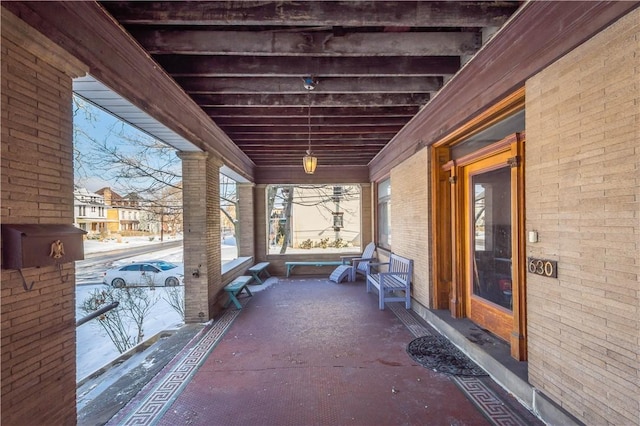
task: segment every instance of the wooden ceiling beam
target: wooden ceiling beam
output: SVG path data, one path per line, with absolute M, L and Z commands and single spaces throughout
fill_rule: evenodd
M 261 134 L 275 134 L 284 135 L 305 133 L 309 134 L 309 127 L 305 125 L 299 126 L 269 126 L 259 127 L 255 126 L 251 127 L 233 126 L 221 127 L 227 134 L 235 136 Z M 394 134 L 398 132 L 402 126 L 395 125 L 385 126 L 380 125 L 358 126 L 315 126 L 311 125 L 311 132 L 312 136 L 327 134 L 333 134 L 337 133 L 346 134 L 361 134 L 365 132 L 387 133 Z
M 348 135 L 358 135 L 370 133 L 387 134 L 385 133 L 396 134 L 401 126 L 396 125 L 388 126 L 380 125 L 358 126 L 344 125 L 342 126 L 312 126 L 310 127 L 312 137 L 323 135 L 337 134 Z M 305 126 L 279 126 L 249 127 L 236 126 L 224 128 L 225 132 L 231 135 L 238 137 L 261 134 L 280 135 L 290 135 L 309 134 L 309 127 Z
M 292 76 L 301 78 L 308 75 L 320 75 L 330 77 L 393 77 L 416 76 L 438 76 L 455 74 L 460 68 L 460 56 L 450 56 L 408 57 L 404 56 L 384 57 L 288 57 L 197 55 L 159 55 L 154 58 L 173 77 L 213 77 Z
M 306 95 L 274 94 L 253 94 L 219 95 L 215 94 L 205 95 L 197 95 L 191 96 L 195 102 L 204 107 L 219 105 L 231 106 L 235 105 L 239 106 L 256 105 L 265 107 L 272 106 L 308 106 L 310 101 L 312 106 L 311 116 L 315 115 L 313 110 L 314 106 L 348 106 L 369 105 L 373 106 L 410 105 L 425 105 L 431 97 L 428 93 L 399 93 L 383 94 L 379 93 L 361 94 L 335 94 L 313 93 L 310 97 Z
M 254 155 L 255 159 L 254 162 L 257 164 L 281 164 L 285 163 L 296 164 L 302 164 L 302 157 L 306 152 L 303 150 L 298 152 L 279 153 L 277 156 L 264 154 L 262 155 L 258 154 Z M 358 158 L 364 162 L 372 157 L 374 153 L 357 152 L 350 153 L 349 158 L 345 158 L 344 152 L 330 153 L 320 153 L 313 151 L 315 156 L 318 158 L 320 163 L 325 159 L 325 163 L 329 161 L 334 165 L 336 161 L 343 160 L 348 164 L 350 159 L 357 162 Z
M 268 117 L 273 118 L 306 116 L 308 112 L 308 106 L 302 106 L 288 107 L 282 106 L 265 107 L 263 106 L 229 106 L 221 105 L 219 106 L 203 107 L 204 111 L 215 120 L 219 116 L 237 116 Z M 410 115 L 412 118 L 421 108 L 416 105 L 392 106 L 372 106 L 360 105 L 352 107 L 314 107 L 312 120 L 315 117 L 333 116 L 334 115 L 344 117 L 361 116 L 377 117 L 382 116 L 403 116 Z
M 475 54 L 481 48 L 481 36 L 479 32 L 409 32 L 401 33 L 367 32 L 347 33 L 336 36 L 333 31 L 313 32 L 237 31 L 224 31 L 169 29 L 142 29 L 132 28 L 131 33 L 151 54 L 230 55 L 294 56 L 310 55 L 325 56 L 455 56 Z
M 303 141 L 288 142 L 274 142 L 268 143 L 242 144 L 243 148 L 246 152 L 254 152 L 265 153 L 265 148 L 276 150 L 285 150 L 297 147 L 302 147 L 306 148 L 308 145 Z M 366 149 L 379 150 L 381 146 L 385 146 L 385 142 L 378 142 L 372 143 L 360 141 L 343 141 L 339 142 L 326 142 L 315 148 L 325 150 L 329 149 L 332 150 L 346 148 L 351 148 Z
M 229 135 L 237 145 L 241 145 L 247 142 L 253 141 L 257 142 L 274 141 L 279 141 L 308 140 L 308 134 L 306 133 L 294 134 L 287 135 L 284 139 L 282 135 L 264 134 L 241 134 Z M 356 134 L 320 134 L 312 135 L 312 142 L 316 141 L 335 140 L 339 141 L 344 140 L 358 140 L 362 141 L 367 140 L 375 140 L 388 142 L 390 139 L 389 134 L 383 133 L 360 133 Z
M 123 24 L 184 25 L 225 25 L 330 26 L 359 27 L 366 26 L 413 27 L 476 27 L 499 26 L 505 23 L 518 7 L 520 2 L 514 1 L 482 2 L 419 1 L 375 1 L 343 2 L 338 5 L 333 1 L 293 2 L 271 1 L 254 1 L 232 2 L 223 1 L 171 2 L 114 2 L 108 1 L 101 4 Z
M 381 126 L 404 126 L 413 116 L 363 116 L 337 117 L 325 116 L 321 117 L 313 116 L 311 120 L 312 127 L 323 126 L 329 126 L 346 125 L 358 127 L 365 127 L 374 125 Z M 215 121 L 218 126 L 224 129 L 235 127 L 249 129 L 264 126 L 270 127 L 281 126 L 308 126 L 308 118 L 302 115 L 297 117 L 287 117 L 275 119 L 271 117 L 231 116 L 216 117 Z
M 290 77 L 264 77 L 255 76 L 247 77 L 177 77 L 176 82 L 189 94 L 234 94 L 257 93 L 301 94 L 307 92 L 302 83 L 302 76 Z M 314 76 L 318 82 L 314 93 L 411 93 L 436 92 L 443 87 L 443 77 L 417 77 L 411 76 L 399 78 L 395 77 L 326 77 L 321 76 Z

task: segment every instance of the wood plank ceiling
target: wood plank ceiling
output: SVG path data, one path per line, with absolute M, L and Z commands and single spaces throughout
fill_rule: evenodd
M 309 145 L 321 166 L 367 165 L 394 136 L 482 46 L 483 35 L 494 33 L 517 9 L 522 1 L 458 1 L 442 2 L 420 1 L 220 1 L 117 2 L 106 1 L 102 5 L 143 47 L 257 166 L 301 166 L 301 160 Z M 317 83 L 312 91 L 305 89 L 303 79 L 310 76 Z

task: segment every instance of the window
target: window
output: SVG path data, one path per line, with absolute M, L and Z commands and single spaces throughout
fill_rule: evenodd
M 377 224 L 378 238 L 377 244 L 384 248 L 390 249 L 391 247 L 390 207 L 391 199 L 391 184 L 390 179 L 386 179 L 378 184 L 378 220 Z
M 141 267 L 141 265 L 139 264 L 135 264 L 133 265 L 128 265 L 121 268 L 120 271 L 125 271 L 129 272 L 134 271 L 140 271 Z
M 223 265 L 232 261 L 238 258 L 238 245 L 237 234 L 239 227 L 239 219 L 237 216 L 239 199 L 238 198 L 237 185 L 236 181 L 223 174 L 219 174 L 220 184 L 220 207 L 221 217 L 220 221 L 221 242 L 221 260 Z
M 344 185 L 271 185 L 267 187 L 267 254 L 285 254 L 360 252 L 361 248 L 361 189 L 359 185 L 342 184 Z
M 143 264 L 141 267 L 142 271 L 145 272 L 151 272 L 155 273 L 159 272 L 159 269 L 151 265 L 147 264 Z

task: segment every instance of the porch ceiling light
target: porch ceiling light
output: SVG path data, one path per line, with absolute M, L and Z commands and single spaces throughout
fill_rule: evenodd
M 303 158 L 303 165 L 305 173 L 309 174 L 313 174 L 317 166 L 317 157 L 313 156 L 311 149 L 311 91 L 314 90 L 317 83 L 312 77 L 305 77 L 303 80 L 304 89 L 308 90 L 308 148 L 306 154 Z

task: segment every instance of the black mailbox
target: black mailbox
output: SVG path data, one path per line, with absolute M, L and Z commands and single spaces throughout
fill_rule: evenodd
M 2 269 L 21 269 L 33 267 L 40 267 L 65 263 L 84 259 L 83 235 L 87 232 L 69 224 L 2 224 Z

